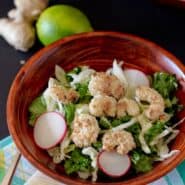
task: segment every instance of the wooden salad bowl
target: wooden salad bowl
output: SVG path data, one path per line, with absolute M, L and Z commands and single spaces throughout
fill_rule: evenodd
M 82 180 L 75 176 L 69 176 L 65 174 L 63 166 L 54 164 L 48 155 L 47 152 L 37 147 L 33 140 L 33 129 L 28 124 L 28 107 L 34 98 L 36 97 L 46 88 L 49 77 L 53 76 L 54 70 L 56 64 L 62 66 L 65 70 L 69 70 L 75 66 L 80 65 L 87 65 L 100 71 L 106 69 L 112 65 L 112 61 L 116 58 L 118 61 L 123 60 L 125 67 L 137 68 L 149 74 L 150 74 L 156 71 L 166 71 L 175 74 L 181 83 L 182 85 L 177 94 L 182 104 L 185 105 L 185 83 L 185 66 L 174 56 L 162 48 L 151 42 L 135 36 L 127 34 L 112 32 L 93 32 L 89 33 L 80 34 L 65 38 L 54 43 L 44 48 L 31 57 L 18 73 L 11 87 L 8 98 L 7 107 L 7 115 L 8 127 L 14 141 L 18 148 L 28 161 L 45 174 L 67 184 L 76 185 L 88 184 L 101 185 L 105 184 L 124 185 L 135 185 L 146 184 L 155 180 L 166 174 L 185 159 L 185 123 L 182 123 L 179 128 L 181 130 L 179 134 L 172 144 L 170 148 L 179 150 L 179 153 L 168 159 L 155 165 L 152 171 L 150 172 L 129 178 L 123 177 L 114 181 L 109 179 L 101 179 L 95 183 L 88 181 Z M 185 116 L 185 111 L 183 111 L 178 115 L 179 119 Z

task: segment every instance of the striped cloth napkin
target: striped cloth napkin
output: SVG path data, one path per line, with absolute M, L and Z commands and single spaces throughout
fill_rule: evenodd
M 45 175 L 37 170 L 23 157 L 22 157 L 17 168 L 15 175 L 12 182 L 12 185 L 65 185 Z M 14 143 L 12 141 L 11 137 L 8 137 L 0 141 L 0 184 L 9 167 L 16 152 L 16 148 Z M 180 165 L 165 176 L 150 184 L 151 185 L 185 185 L 185 160 L 184 162 L 180 164 Z

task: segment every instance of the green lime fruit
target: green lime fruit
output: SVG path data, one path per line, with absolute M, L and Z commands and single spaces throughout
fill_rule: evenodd
M 57 40 L 70 35 L 78 33 L 93 31 L 93 29 L 88 19 L 84 13 L 83 13 L 78 9 L 68 5 L 54 5 L 44 10 L 41 14 L 38 20 L 37 19 L 36 28 L 37 34 L 39 39 L 43 45 L 47 45 Z

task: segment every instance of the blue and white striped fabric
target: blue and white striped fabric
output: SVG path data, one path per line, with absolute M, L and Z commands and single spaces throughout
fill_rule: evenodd
M 56 185 L 61 184 L 53 180 L 40 173 L 36 172 L 37 171 L 27 160 L 22 157 L 18 166 L 17 170 L 13 179 L 12 185 L 24 185 L 25 183 L 30 185 L 40 185 L 42 184 L 47 185 L 45 184 L 52 185 Z M 13 142 L 12 141 L 11 137 L 8 137 L 1 141 L 0 142 L 0 185 L 2 180 L 2 179 L 10 165 L 13 158 L 16 152 L 16 148 Z M 185 161 L 180 164 L 180 165 L 165 176 L 152 183 L 149 184 L 151 185 L 185 185 Z M 30 176 L 32 180 L 37 179 L 39 175 L 41 181 L 45 181 L 45 183 L 38 183 L 38 180 L 37 183 L 26 183 L 27 181 L 29 182 Z M 52 182 L 48 181 L 50 179 Z M 37 181 L 33 181 L 31 182 L 35 182 Z

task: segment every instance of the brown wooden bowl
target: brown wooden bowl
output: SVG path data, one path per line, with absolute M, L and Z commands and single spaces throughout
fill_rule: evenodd
M 54 164 L 46 152 L 36 146 L 33 140 L 33 130 L 28 124 L 28 107 L 34 98 L 38 96 L 46 87 L 49 77 L 54 74 L 54 68 L 56 64 L 61 65 L 66 71 L 74 67 L 74 66 L 86 64 L 98 70 L 104 70 L 110 67 L 114 58 L 125 61 L 125 66 L 142 69 L 142 70 L 149 74 L 155 71 L 165 71 L 176 74 L 177 78 L 183 82 L 185 69 L 184 65 L 176 58 L 171 54 L 155 44 L 132 35 L 112 32 L 93 32 L 89 33 L 81 34 L 66 38 L 65 38 L 50 45 L 41 50 L 29 59 L 27 63 L 22 68 L 17 75 L 11 87 L 8 98 L 7 107 L 7 117 L 9 130 L 18 148 L 25 157 L 36 167 L 47 175 L 65 183 L 73 185 L 92 184 L 102 185 L 107 183 L 109 184 L 122 185 L 120 184 L 134 185 L 145 184 L 155 180 L 164 175 L 178 165 L 185 157 L 185 124 L 183 123 L 180 127 L 180 133 L 172 144 L 172 149 L 177 149 L 181 151 L 178 154 L 161 163 L 157 164 L 151 172 L 133 177 L 129 179 L 124 177 L 113 183 L 112 180 L 101 180 L 95 183 L 88 181 L 82 180 L 76 177 L 71 177 L 65 174 L 63 166 Z M 185 93 L 181 88 L 178 93 L 181 103 L 185 105 Z M 180 113 L 180 117 L 185 116 L 185 111 Z

